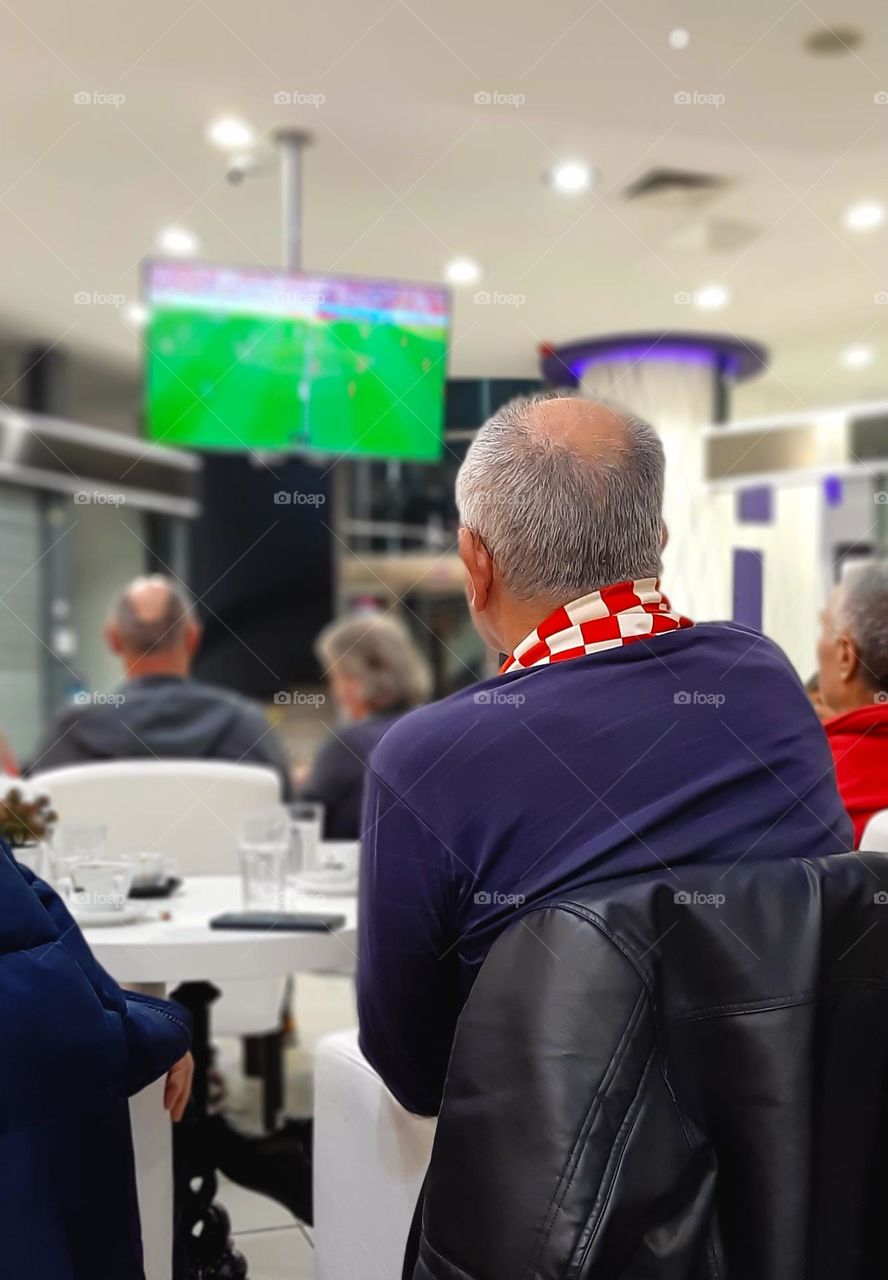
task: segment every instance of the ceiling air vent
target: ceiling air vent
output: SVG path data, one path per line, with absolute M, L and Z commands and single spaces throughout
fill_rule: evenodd
M 728 180 L 719 175 L 695 171 L 666 168 L 655 168 L 648 171 L 624 189 L 623 195 L 626 200 L 657 204 L 687 205 L 701 203 L 713 197 L 728 184 Z

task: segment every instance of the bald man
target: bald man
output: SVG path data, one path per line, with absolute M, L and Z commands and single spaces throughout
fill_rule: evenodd
M 201 627 L 190 605 L 170 578 L 154 575 L 135 579 L 118 595 L 105 626 L 105 642 L 122 663 L 125 681 L 112 693 L 65 708 L 52 724 L 30 766 L 32 772 L 88 762 L 138 758 L 209 759 L 269 765 L 280 774 L 285 797 L 290 795 L 289 768 L 282 748 L 261 710 L 240 696 L 195 680 L 189 673 L 201 639 Z
M 694 623 L 670 603 L 660 586 L 664 455 L 651 426 L 586 399 L 562 397 L 517 402 L 498 411 L 479 431 L 458 474 L 461 549 L 471 619 L 488 646 L 507 655 L 499 676 L 401 718 L 371 755 L 364 819 L 358 986 L 361 1044 L 366 1055 L 407 1109 L 432 1115 L 438 1109 L 457 1017 L 492 942 L 528 907 L 603 880 L 674 868 L 676 894 L 682 891 L 681 868 L 687 864 L 824 855 L 852 849 L 851 825 L 839 799 L 827 740 L 800 682 L 780 649 L 759 634 L 733 623 Z

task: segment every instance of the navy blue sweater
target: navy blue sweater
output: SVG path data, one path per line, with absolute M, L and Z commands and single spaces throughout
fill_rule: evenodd
M 495 939 L 527 906 L 603 879 L 672 868 L 679 893 L 683 864 L 824 855 L 853 849 L 852 827 L 839 798 L 827 740 L 800 682 L 780 649 L 758 633 L 730 623 L 708 623 L 591 655 L 494 678 L 403 717 L 388 731 L 371 757 L 364 814 L 358 989 L 361 1046 L 397 1098 L 412 1111 L 433 1115 L 439 1107 L 456 1021 L 478 969 Z

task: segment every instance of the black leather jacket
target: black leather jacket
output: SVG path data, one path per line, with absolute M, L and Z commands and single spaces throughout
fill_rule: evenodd
M 497 942 L 484 965 L 459 1022 L 427 1184 L 414 1280 L 857 1280 L 888 1276 L 888 856 L 876 854 L 688 869 L 606 886 L 529 912 Z

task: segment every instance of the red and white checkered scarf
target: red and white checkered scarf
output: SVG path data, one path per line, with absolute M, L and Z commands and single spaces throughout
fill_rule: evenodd
M 624 645 L 634 641 L 693 625 L 691 620 L 673 611 L 655 577 L 619 583 L 588 594 L 558 608 L 522 640 L 501 667 L 500 675 L 518 668 L 529 668 L 574 658 Z

